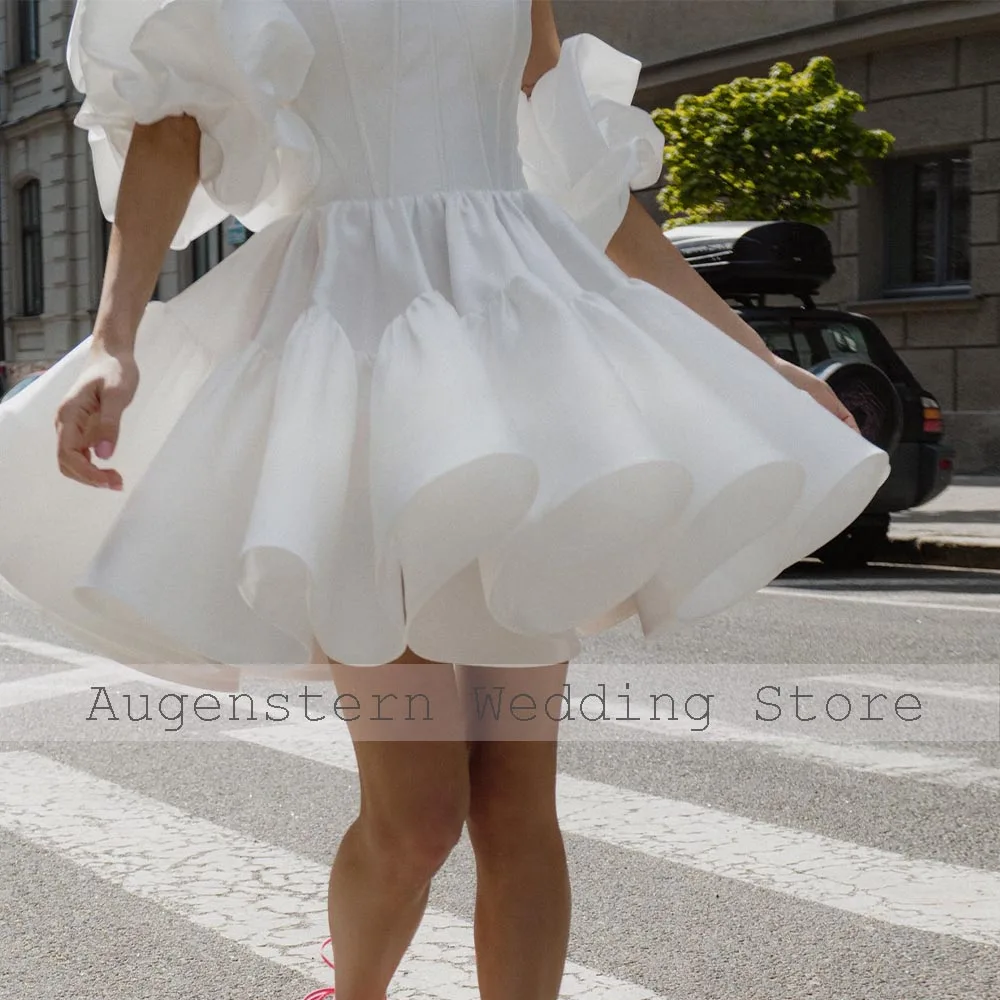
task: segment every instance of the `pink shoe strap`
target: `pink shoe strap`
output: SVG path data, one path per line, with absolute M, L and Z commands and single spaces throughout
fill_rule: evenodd
M 327 987 L 318 989 L 309 993 L 303 1000 L 328 1000 L 334 996 L 335 992 L 334 987 Z M 324 951 L 329 945 L 332 953 L 332 938 L 328 937 L 322 944 L 320 953 L 322 961 L 332 970 L 334 969 L 334 963 L 331 956 L 328 958 Z
M 303 1000 L 328 1000 L 334 996 L 335 991 L 333 987 L 327 987 L 318 989 L 309 993 Z M 329 945 L 332 949 L 332 939 L 328 937 L 323 943 L 321 947 L 321 960 L 332 970 L 334 967 L 334 962 L 325 954 L 325 950 Z

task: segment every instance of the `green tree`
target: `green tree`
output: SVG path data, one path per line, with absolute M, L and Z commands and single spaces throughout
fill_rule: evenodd
M 785 62 L 776 63 L 765 78 L 740 77 L 701 96 L 685 95 L 671 109 L 656 109 L 654 119 L 666 138 L 665 161 L 669 180 L 658 196 L 658 203 L 669 219 L 667 227 L 717 220 L 779 219 L 825 224 L 833 217 L 826 202 L 845 198 L 851 185 L 871 183 L 864 161 L 885 158 L 895 139 L 883 130 L 866 129 L 853 119 L 864 107 L 861 96 L 838 83 L 831 58 L 814 56 L 803 71 L 796 72 Z

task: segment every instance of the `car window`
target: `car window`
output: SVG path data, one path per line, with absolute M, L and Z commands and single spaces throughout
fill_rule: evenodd
M 788 315 L 774 318 L 754 316 L 748 319 L 772 352 L 783 358 L 804 368 L 811 369 L 830 360 L 856 360 L 873 363 L 896 378 L 905 380 L 906 374 L 892 351 L 877 333 L 870 331 L 867 325 L 856 322 L 848 317 L 825 318 Z
M 759 334 L 770 350 L 778 356 L 809 371 L 829 361 L 858 361 L 872 363 L 886 373 L 895 383 L 918 387 L 912 375 L 873 323 L 862 318 L 856 321 L 846 314 L 828 316 L 799 316 L 790 310 L 780 315 L 745 315 L 746 320 Z
M 782 321 L 753 320 L 753 325 L 769 349 L 778 356 L 794 364 L 801 364 L 795 336 L 790 324 Z
M 812 347 L 808 336 L 800 330 L 794 331 L 794 342 L 799 365 L 808 369 L 813 367 L 816 361 Z
M 871 360 L 864 334 L 856 324 L 844 322 L 830 322 L 822 324 L 819 328 L 819 332 L 822 337 L 828 353 L 831 358 L 837 358 L 844 357 Z
M 808 347 L 799 346 L 798 353 L 804 360 L 804 367 L 810 367 L 828 360 L 848 361 L 857 360 L 872 363 L 886 371 L 894 372 L 897 366 L 891 353 L 877 335 L 870 335 L 866 327 L 847 319 L 822 320 L 818 319 L 796 319 L 795 324 L 797 340 L 800 336 Z

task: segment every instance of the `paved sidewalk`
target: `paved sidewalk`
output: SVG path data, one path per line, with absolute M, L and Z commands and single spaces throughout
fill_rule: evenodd
M 938 497 L 924 506 L 893 515 L 889 536 L 891 556 L 909 562 L 926 562 L 941 565 L 1000 569 L 1000 477 L 956 476 L 952 484 Z

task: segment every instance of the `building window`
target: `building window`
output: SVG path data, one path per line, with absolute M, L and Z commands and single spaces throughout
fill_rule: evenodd
M 5 363 L 6 355 L 6 318 L 4 294 L 4 271 L 5 261 L 3 256 L 4 252 L 4 231 L 0 225 L 0 393 L 4 391 L 7 368 Z
M 205 275 L 208 271 L 222 260 L 223 254 L 223 226 L 220 224 L 193 241 L 192 246 L 192 280 L 196 281 Z
M 955 293 L 968 288 L 970 280 L 970 159 L 967 151 L 928 157 L 891 161 L 886 168 L 886 293 L 891 295 L 945 292 Z
M 17 56 L 19 65 L 24 65 L 32 63 L 38 60 L 40 52 L 39 9 L 40 5 L 39 0 L 17 0 L 16 5 L 18 36 L 18 45 Z
M 39 181 L 29 181 L 19 189 L 19 206 L 22 303 L 22 314 L 28 316 L 37 316 L 42 314 L 44 302 L 43 297 L 42 231 L 41 224 L 40 187 Z

